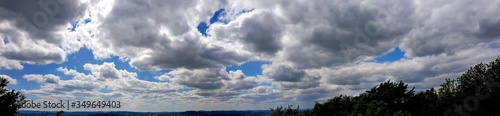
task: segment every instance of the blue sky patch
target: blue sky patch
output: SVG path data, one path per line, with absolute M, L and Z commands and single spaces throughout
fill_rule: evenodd
M 9 41 L 8 37 L 4 37 L 3 40 L 4 44 L 8 44 L 9 42 Z
M 227 67 L 226 70 L 227 72 L 231 71 L 242 70 L 243 73 L 248 76 L 253 76 L 262 75 L 262 65 L 267 64 L 271 64 L 271 62 L 263 61 L 250 61 L 240 65 L 235 65 Z
M 216 23 L 217 22 L 221 22 L 225 24 L 229 23 L 228 22 L 227 20 L 222 20 L 223 16 L 227 15 L 226 14 L 225 9 L 223 8 L 221 9 L 220 9 L 214 13 L 214 14 L 210 20 L 210 22 L 209 20 L 210 24 Z
M 92 19 L 88 18 L 84 20 L 85 25 L 86 24 L 91 22 L 91 20 Z
M 180 93 L 187 92 L 194 90 L 193 88 L 185 88 L 183 89 L 178 89 L 179 94 Z
M 211 24 L 218 23 L 228 24 L 230 22 L 229 20 L 225 20 L 223 17 L 227 15 L 226 10 L 223 8 L 220 9 L 214 12 L 214 14 L 210 19 L 208 24 L 205 22 L 200 22 L 196 28 L 197 28 L 200 33 L 204 36 L 207 36 L 206 30 L 207 31 Z M 244 10 L 238 13 L 238 15 L 245 13 L 247 13 L 253 11 L 253 9 L 249 9 L 251 10 Z
M 225 12 L 223 8 L 221 9 L 220 9 L 214 13 L 214 15 L 210 18 L 209 22 L 210 24 L 205 23 L 207 22 L 200 22 L 198 26 L 197 27 L 198 31 L 204 36 L 207 36 L 207 33 L 206 32 L 210 25 L 211 24 L 212 24 L 216 22 L 224 22 L 221 20 L 222 18 L 225 14 Z M 227 21 L 225 21 L 226 23 L 227 25 Z
M 107 85 L 106 87 L 99 90 L 99 92 L 106 93 L 110 93 L 114 91 L 110 89 L 109 88 Z
M 404 58 L 405 52 L 400 50 L 400 49 L 401 48 L 397 47 L 395 48 L 394 48 L 389 52 L 380 56 L 376 57 L 375 60 L 375 61 L 380 63 L 385 62 L 392 62 L 400 60 L 402 58 Z
M 209 24 L 208 26 L 205 22 L 201 22 L 197 27 L 198 30 L 203 36 L 207 36 L 206 30 L 209 28 Z
M 75 31 L 75 30 L 78 25 L 78 22 L 80 21 L 76 21 L 71 23 L 72 27 L 69 29 L 71 32 Z

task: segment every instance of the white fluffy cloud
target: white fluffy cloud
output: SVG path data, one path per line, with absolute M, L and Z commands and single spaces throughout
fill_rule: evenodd
M 101 65 L 91 64 L 86 64 L 83 66 L 85 70 L 87 70 L 91 71 L 92 75 L 98 78 L 105 79 L 110 79 L 127 78 L 136 77 L 137 75 L 136 73 L 132 73 L 125 70 L 119 70 L 115 68 L 115 64 L 112 62 L 106 62 Z
M 60 79 L 60 77 L 58 76 L 56 76 L 52 74 L 45 75 L 33 74 L 27 74 L 29 75 L 25 75 L 22 77 L 29 81 L 34 81 L 40 83 L 44 83 L 44 82 L 46 83 L 55 84 L 59 83 Z
M 2 75 L 4 74 L 0 75 L 1 78 L 7 79 L 8 82 L 9 80 L 9 84 L 14 85 L 18 84 L 17 83 L 17 80 L 13 78 L 9 77 L 11 76 L 6 75 Z

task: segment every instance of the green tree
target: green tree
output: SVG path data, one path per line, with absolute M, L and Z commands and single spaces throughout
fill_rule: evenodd
M 314 109 L 313 109 L 316 115 L 319 116 L 344 116 L 350 114 L 353 109 L 354 103 L 353 105 L 352 97 L 350 97 L 345 95 L 341 95 L 337 97 L 335 97 L 322 104 L 316 102 Z
M 282 106 L 278 106 L 276 109 L 270 108 L 272 112 L 272 115 L 275 116 L 297 116 L 299 114 L 298 109 L 299 111 L 299 107 L 298 105 L 296 109 L 293 109 L 293 105 L 287 105 L 289 106 L 285 108 Z
M 407 104 L 407 108 L 408 107 L 412 108 L 408 110 L 410 114 L 412 114 L 418 116 L 426 116 L 441 115 L 443 111 L 444 108 L 441 106 L 439 101 L 437 92 L 432 88 L 431 89 L 424 91 L 422 91 L 416 94 L 412 97 L 410 99 Z
M 392 83 L 390 80 L 386 82 L 374 87 L 370 90 L 366 92 L 369 99 L 372 100 L 379 100 L 384 102 L 387 103 L 387 108 L 389 109 L 389 113 L 392 114 L 398 111 L 408 111 L 412 109 L 411 107 L 407 105 L 408 100 L 409 101 L 410 97 L 413 97 L 414 93 L 414 88 L 413 88 L 409 90 L 407 89 L 407 85 L 405 84 L 401 81 L 397 83 L 393 82 Z
M 447 79 L 446 83 L 441 86 L 442 87 L 439 92 L 439 95 L 443 105 L 448 107 L 447 114 L 482 115 L 490 115 L 494 113 L 498 113 L 500 108 L 500 100 L 497 98 L 500 98 L 500 58 L 497 59 L 487 64 L 481 63 L 471 67 L 468 71 L 458 78 L 453 80 Z
M 459 83 L 455 80 L 447 79 L 446 78 L 445 83 L 442 84 L 440 89 L 438 91 L 438 95 L 440 103 L 440 105 L 448 107 L 448 106 L 452 106 L 452 104 L 459 100 L 455 98 L 458 96 L 456 95 L 460 93 L 459 92 L 457 87 Z
M 5 115 L 16 115 L 19 108 L 21 108 L 21 105 L 24 101 L 25 97 L 19 91 L 11 90 L 6 89 L 6 85 L 10 82 L 8 80 L 2 77 L 0 77 L 0 112 Z
M 411 107 L 409 104 L 411 99 L 414 95 L 414 89 L 407 90 L 407 85 L 402 82 L 395 82 L 387 81 L 355 97 L 345 96 L 347 95 L 341 95 L 333 98 L 322 104 L 316 102 L 313 113 L 318 116 L 344 116 L 349 115 L 353 116 L 362 115 L 392 115 L 397 113 L 403 115 L 410 114 Z M 412 104 L 415 105 L 420 105 L 418 104 Z
M 354 107 L 354 111 L 349 115 L 351 116 L 389 116 L 389 113 L 387 107 L 387 103 L 380 101 L 372 100 L 371 102 L 367 104 L 365 103 L 356 104 Z

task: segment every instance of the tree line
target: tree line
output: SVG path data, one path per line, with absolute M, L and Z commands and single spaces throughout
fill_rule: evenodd
M 487 64 L 483 63 L 478 64 L 472 67 L 459 77 L 455 79 L 446 79 L 444 83 L 440 85 L 438 90 L 431 88 L 424 91 L 415 92 L 414 88 L 409 89 L 408 85 L 401 81 L 397 82 L 389 81 L 384 82 L 370 89 L 365 92 L 355 96 L 340 95 L 334 97 L 323 103 L 316 103 L 312 110 L 307 110 L 300 114 L 306 116 L 412 116 L 430 116 L 469 115 L 482 115 L 480 116 L 497 115 L 500 111 L 500 56 L 497 59 Z M 294 108 L 290 105 L 287 107 L 280 106 L 271 110 L 274 116 L 291 115 L 299 115 L 298 108 Z

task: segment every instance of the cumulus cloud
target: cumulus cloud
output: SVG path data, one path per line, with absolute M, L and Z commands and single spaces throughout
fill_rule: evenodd
M 413 30 L 406 34 L 403 42 L 401 48 L 406 51 L 408 56 L 422 56 L 446 53 L 451 54 L 465 48 L 472 47 L 479 43 L 488 43 L 499 39 L 497 34 L 491 33 L 499 27 L 498 22 L 500 18 L 493 15 L 499 13 L 500 9 L 497 4 L 492 4 L 493 1 L 481 0 L 472 2 L 468 1 L 458 1 L 444 4 L 443 1 L 437 1 L 438 5 L 434 2 L 420 1 L 414 1 L 418 6 L 417 12 L 418 11 L 422 13 L 415 13 L 412 17 L 413 19 L 418 20 Z M 481 11 L 476 7 L 481 5 Z
M 34 81 L 40 83 L 44 83 L 44 82 L 46 83 L 55 84 L 59 83 L 60 79 L 60 77 L 58 76 L 56 76 L 52 74 L 43 75 L 37 74 L 29 74 L 27 75 L 23 75 L 23 79 L 24 78 L 29 81 Z
M 110 79 L 127 78 L 136 77 L 137 75 L 136 73 L 132 73 L 125 70 L 119 70 L 115 68 L 115 64 L 112 62 L 104 62 L 104 63 L 100 65 L 92 64 L 88 64 L 88 63 L 83 66 L 85 70 L 87 70 L 91 72 L 94 77 L 105 79 Z
M 41 83 L 42 81 L 43 83 L 44 78 L 43 80 L 43 75 L 42 75 L 28 74 L 30 75 L 25 75 L 22 77 L 29 81 L 33 81 Z
M 67 24 L 74 21 L 77 17 L 81 17 L 87 6 L 78 2 L 64 1 L 58 1 L 54 0 L 40 1 L 34 2 L 26 0 L 8 0 L 0 2 L 2 10 L 0 10 L 2 17 L 0 20 L 5 21 L 11 22 L 13 28 L 21 31 L 28 32 L 30 38 L 37 40 L 43 40 L 49 43 L 61 43 L 64 38 L 60 35 L 58 33 L 61 29 L 65 29 Z M 20 39 L 18 34 L 16 37 L 17 32 L 7 33 L 7 35 L 14 39 Z
M 78 38 L 69 38 L 66 34 L 67 26 L 81 17 L 87 6 L 78 2 L 62 1 L 51 0 L 34 2 L 25 0 L 7 0 L 0 2 L 0 38 L 2 38 L 0 54 L 0 59 L 5 59 L 0 62 L 0 67 L 8 69 L 22 69 L 21 62 L 33 64 L 38 64 L 61 63 L 65 61 L 67 54 L 72 53 L 79 49 L 81 47 L 74 43 Z M 68 46 L 68 44 L 75 45 L 77 46 Z
M 162 79 L 162 77 L 167 78 L 173 84 L 177 84 L 182 85 L 184 89 L 194 88 L 194 90 L 186 92 L 194 96 L 198 96 L 207 97 L 218 100 L 222 101 L 226 101 L 236 99 L 245 91 L 253 88 L 258 86 L 257 77 L 249 76 L 244 75 L 241 70 L 227 72 L 223 69 L 218 69 L 214 68 L 210 69 L 209 68 L 205 69 L 197 69 L 193 70 L 181 69 L 171 71 L 156 78 Z
M 0 57 L 0 69 L 22 69 L 23 67 L 20 63 L 19 61 L 6 59 L 5 57 Z
M 270 79 L 271 78 L 276 81 L 294 82 L 298 82 L 299 81 L 304 77 L 306 76 L 306 72 L 302 70 L 298 70 L 288 66 L 281 66 L 273 67 L 269 68 L 265 66 L 263 72 L 267 77 L 268 75 Z
M 229 79 L 226 72 L 221 69 L 215 68 L 213 69 L 196 69 L 194 70 L 180 69 L 169 72 L 168 74 L 173 76 L 175 78 L 171 80 L 185 86 L 201 89 L 208 89 L 206 90 L 214 89 L 218 89 L 224 86 L 224 83 L 221 81 Z
M 99 64 L 87 64 L 85 65 L 91 73 L 88 75 L 77 71 L 73 69 L 61 68 L 57 69 L 65 75 L 72 77 L 68 80 L 59 80 L 59 77 L 52 74 L 44 75 L 33 74 L 22 76 L 29 81 L 34 81 L 42 83 L 40 89 L 30 90 L 23 90 L 23 93 L 30 95 L 34 95 L 46 100 L 71 99 L 77 99 L 77 97 L 89 100 L 100 100 L 111 98 L 115 100 L 128 101 L 134 101 L 138 99 L 131 99 L 135 96 L 144 97 L 139 99 L 146 100 L 151 100 L 150 98 L 159 99 L 158 96 L 169 97 L 176 96 L 176 92 L 180 87 L 171 83 L 146 81 L 138 79 L 135 73 L 129 72 L 125 70 L 117 70 L 113 63 L 105 63 Z M 129 110 L 134 110 L 142 105 L 146 105 L 147 103 L 143 104 L 132 102 L 123 103 L 124 108 L 129 108 Z M 101 92 L 102 89 L 108 89 L 112 92 Z M 108 78 L 110 77 L 118 77 L 111 79 L 99 79 L 102 78 Z
M 228 41 L 238 42 L 238 43 L 243 45 L 255 52 L 258 56 L 260 54 L 267 55 L 273 55 L 277 52 L 282 49 L 282 44 L 281 40 L 283 36 L 285 27 L 280 23 L 285 19 L 281 19 L 282 17 L 275 16 L 272 12 L 258 11 L 251 11 L 247 13 L 242 14 L 239 19 L 232 21 L 228 24 L 216 23 L 211 26 L 209 32 L 212 36 L 212 38 Z M 226 17 L 232 17 L 230 15 Z M 241 15 L 239 14 L 233 14 L 236 15 Z
M 167 74 L 162 74 L 164 75 L 157 76 L 154 78 L 159 80 L 162 81 L 171 81 L 169 80 L 173 77 L 172 76 Z
M 244 75 L 241 70 L 227 72 L 223 69 L 213 68 L 208 68 L 206 69 L 196 69 L 192 70 L 182 69 L 174 70 L 168 73 L 172 77 L 171 81 L 188 87 L 191 87 L 203 90 L 215 90 L 219 89 L 224 90 L 244 90 L 252 88 L 257 86 L 256 77 L 249 77 Z
M 248 13 L 246 13 L 233 20 L 228 25 L 212 25 L 209 31 L 214 38 L 223 40 L 230 39 L 238 39 L 250 49 L 258 44 L 259 49 L 268 49 L 268 53 L 282 52 L 272 59 L 285 60 L 293 63 L 294 68 L 313 68 L 326 67 L 348 63 L 362 57 L 378 55 L 394 47 L 404 34 L 411 30 L 412 20 L 408 18 L 412 13 L 414 7 L 410 2 L 381 3 L 377 2 L 360 4 L 361 1 L 351 1 L 347 2 L 343 1 L 319 2 L 294 2 L 274 1 L 270 3 L 250 3 L 239 1 L 234 3 L 227 9 L 240 9 L 249 7 L 256 9 Z M 244 31 L 248 28 L 265 31 Z M 392 7 L 401 7 L 401 5 L 409 9 L 397 9 Z M 314 6 L 327 5 L 331 7 L 314 7 Z M 272 44 L 275 47 L 268 47 L 267 44 Z M 265 42 L 266 44 L 256 43 L 257 42 Z M 266 20 L 261 20 L 264 16 Z M 258 48 L 253 50 L 258 52 Z
M 233 47 L 227 46 L 223 43 L 212 42 L 212 40 L 204 39 L 195 29 L 198 23 L 209 19 L 215 9 L 226 3 L 222 1 L 215 2 L 197 1 L 124 1 L 112 3 L 112 10 L 105 17 L 99 18 L 96 22 L 97 27 L 90 29 L 101 33 L 96 33 L 95 36 L 84 40 L 85 45 L 98 52 L 93 53 L 100 58 L 106 58 L 112 55 L 129 58 L 132 66 L 142 71 L 160 70 L 180 68 L 194 69 L 205 68 L 220 68 L 226 66 L 244 62 L 251 58 L 248 53 L 239 51 Z M 179 11 L 181 7 L 183 12 L 164 12 L 167 11 Z M 199 5 L 201 4 L 212 4 L 210 5 Z M 191 13 L 182 13 L 184 12 L 193 12 Z
M 241 96 L 243 98 L 251 100 L 255 102 L 263 102 L 280 98 L 283 96 L 281 92 L 270 87 L 266 86 L 260 86 L 249 90 L 249 93 Z
M 2 74 L 0 74 L 0 77 L 8 80 L 6 81 L 9 81 L 9 84 L 13 85 L 17 85 L 17 80 L 13 78 L 10 77 L 10 76 Z
M 247 90 L 256 87 L 258 83 L 257 84 L 256 77 L 247 76 L 240 70 L 236 70 L 238 71 L 230 71 L 228 75 L 229 76 L 229 80 L 223 80 L 223 81 L 225 84 L 225 88 L 227 89 L 239 91 L 240 90 Z
M 305 70 L 297 69 L 286 65 L 274 63 L 270 65 L 266 65 L 262 66 L 264 75 L 260 76 L 260 81 L 265 82 L 269 82 L 273 84 L 275 86 L 280 88 L 284 90 L 305 89 L 319 86 L 320 82 L 321 76 L 309 75 L 307 71 Z

